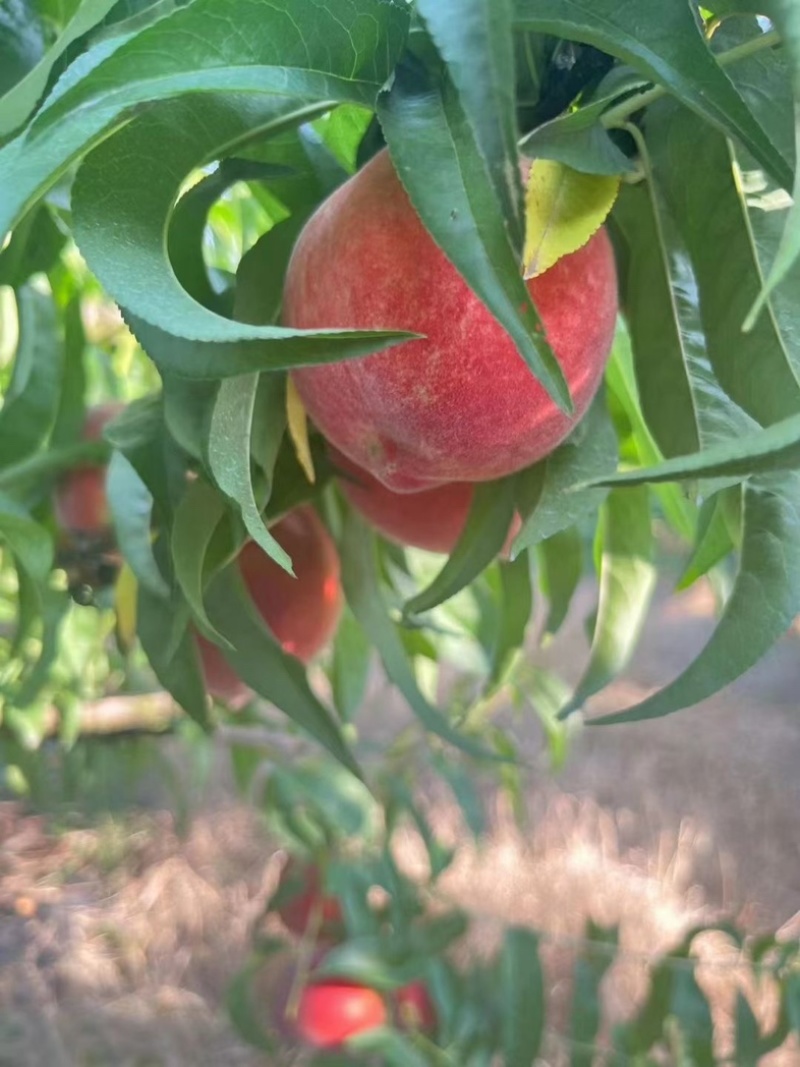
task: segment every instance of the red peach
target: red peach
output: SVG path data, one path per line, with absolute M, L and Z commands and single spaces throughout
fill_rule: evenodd
M 425 336 L 361 359 L 295 369 L 292 376 L 311 419 L 338 449 L 397 493 L 415 491 L 447 482 L 491 480 L 526 467 L 549 453 L 564 439 L 587 408 L 599 384 L 612 342 L 617 312 L 616 274 L 612 248 L 605 230 L 599 230 L 586 245 L 527 283 L 553 350 L 564 372 L 576 410 L 571 418 L 560 412 L 525 364 L 508 334 L 472 291 L 423 226 L 397 176 L 387 151 L 381 152 L 326 200 L 304 227 L 293 253 L 284 285 L 283 325 L 304 329 L 398 328 L 415 331 Z
M 325 979 L 310 984 L 301 992 L 297 1020 L 297 1030 L 301 1038 L 315 1048 L 330 1049 L 338 1047 L 351 1037 L 385 1025 L 388 1018 L 386 1007 L 380 994 L 371 988 L 337 979 Z
M 103 534 L 110 528 L 111 520 L 105 489 L 106 469 L 103 465 L 87 464 L 72 469 L 61 478 L 55 492 L 54 511 L 59 526 L 67 532 L 86 536 Z M 95 441 L 101 437 L 104 426 L 122 410 L 123 404 L 110 403 L 93 407 L 87 411 L 81 436 L 84 441 Z
M 290 892 L 293 887 L 296 891 L 277 908 L 277 912 L 287 929 L 299 936 L 303 936 L 309 928 L 316 911 L 319 911 L 317 936 L 319 940 L 335 941 L 341 932 L 342 922 L 342 910 L 337 898 L 322 892 L 320 872 L 314 864 L 306 864 L 292 857 L 281 872 L 278 891 Z
M 421 981 L 414 981 L 396 990 L 393 996 L 394 1008 L 398 1024 L 402 1029 L 417 1030 L 427 1033 L 433 1033 L 436 1029 L 438 1020 L 436 1010 L 425 983 Z

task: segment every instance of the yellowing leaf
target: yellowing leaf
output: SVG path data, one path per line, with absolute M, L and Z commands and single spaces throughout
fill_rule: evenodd
M 136 633 L 137 611 L 137 597 L 138 585 L 136 577 L 127 563 L 123 563 L 118 575 L 115 586 L 115 604 L 117 619 L 117 632 L 120 643 L 123 649 L 130 647 L 133 643 Z
M 308 480 L 313 484 L 315 480 L 315 472 L 309 443 L 307 419 L 305 408 L 293 382 L 290 376 L 287 381 L 286 400 L 288 429 L 299 462 Z
M 620 181 L 618 176 L 596 175 L 580 172 L 559 162 L 541 159 L 533 161 L 527 182 L 526 199 L 526 235 L 523 261 L 525 279 L 533 278 L 549 269 L 561 258 L 581 248 L 600 227 L 610 212 L 618 192 Z

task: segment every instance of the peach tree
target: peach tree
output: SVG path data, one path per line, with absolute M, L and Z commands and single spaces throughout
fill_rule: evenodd
M 424 767 L 442 775 L 472 815 L 481 775 L 519 790 L 525 759 L 495 711 L 509 702 L 540 717 L 557 759 L 573 715 L 596 727 L 659 717 L 696 705 L 746 672 L 783 636 L 800 610 L 800 223 L 795 159 L 800 101 L 800 14 L 793 0 L 168 0 L 1 0 L 0 11 L 0 762 L 9 784 L 37 778 L 36 746 L 47 736 L 75 742 L 82 700 L 163 689 L 203 731 L 267 723 L 279 755 L 320 749 L 399 810 L 416 811 L 408 785 Z M 712 638 L 678 677 L 638 704 L 592 716 L 591 701 L 630 663 L 660 575 L 676 589 L 710 581 L 720 612 Z M 536 665 L 534 641 L 557 636 L 583 577 L 598 581 L 586 664 L 575 686 Z M 377 662 L 414 717 L 378 743 L 364 693 Z M 300 513 L 313 523 L 327 554 L 308 595 L 300 543 L 280 534 Z M 289 821 L 298 796 L 283 767 L 271 799 Z M 531 1050 L 507 1035 L 507 1063 L 531 1062 Z M 86 432 L 97 404 L 119 405 L 98 432 Z M 240 751 L 237 772 L 248 783 L 253 761 Z

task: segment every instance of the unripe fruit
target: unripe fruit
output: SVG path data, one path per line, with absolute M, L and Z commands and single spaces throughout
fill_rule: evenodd
M 568 384 L 576 410 L 572 418 L 561 413 L 523 361 L 510 337 L 472 291 L 423 227 L 384 150 L 330 196 L 307 223 L 292 254 L 284 288 L 283 321 L 286 326 L 305 329 L 407 329 L 426 336 L 361 359 L 293 370 L 293 379 L 310 417 L 335 447 L 397 492 L 411 492 L 448 482 L 492 480 L 525 467 L 551 452 L 567 435 L 588 406 L 600 382 L 612 342 L 617 312 L 616 272 L 610 241 L 602 228 L 582 247 L 527 284 Z
M 310 931 L 312 922 L 318 924 L 315 928 L 317 940 L 334 941 L 340 936 L 342 925 L 342 910 L 337 898 L 322 892 L 319 868 L 312 864 L 305 864 L 293 857 L 288 861 L 280 876 L 278 894 L 290 894 L 276 910 L 286 928 L 299 937 Z
M 270 532 L 291 557 L 296 577 L 289 575 L 254 542 L 248 542 L 241 551 L 238 561 L 245 585 L 256 607 L 276 640 L 286 652 L 306 663 L 328 642 L 337 627 L 342 605 L 339 557 L 334 543 L 312 506 L 302 506 L 287 514 L 272 527 Z M 235 704 L 247 699 L 249 690 L 232 669 L 217 646 L 197 635 L 208 691 L 219 699 Z
M 106 469 L 104 465 L 86 464 L 68 471 L 60 480 L 55 492 L 54 507 L 56 519 L 60 527 L 69 533 L 87 537 L 101 535 L 109 529 L 111 520 L 105 489 Z M 122 410 L 122 404 L 110 403 L 93 407 L 87 411 L 81 437 L 86 442 L 99 440 L 106 424 Z
M 465 526 L 472 502 L 475 486 L 468 482 L 451 482 L 418 492 L 396 493 L 340 453 L 333 453 L 334 465 L 346 475 L 339 478 L 339 484 L 350 503 L 378 530 L 386 537 L 402 545 L 412 546 L 432 552 L 449 554 L 455 546 Z M 504 550 L 508 550 L 521 525 L 519 516 L 514 516 Z
M 396 990 L 393 995 L 395 1014 L 398 1026 L 402 1029 L 421 1031 L 425 1033 L 432 1033 L 436 1031 L 438 1021 L 435 1007 L 425 984 L 420 981 L 415 981 Z
M 296 1026 L 299 1036 L 311 1046 L 322 1049 L 332 1049 L 341 1045 L 348 1039 L 365 1032 L 385 1025 L 388 1020 L 386 1006 L 380 994 L 371 988 L 337 979 L 325 979 L 306 986 L 300 997 Z

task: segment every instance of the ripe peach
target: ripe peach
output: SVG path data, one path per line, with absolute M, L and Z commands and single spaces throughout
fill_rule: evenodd
M 341 453 L 333 453 L 333 463 L 347 476 L 339 478 L 339 484 L 350 503 L 382 534 L 394 542 L 448 555 L 457 543 L 467 520 L 474 492 L 474 482 L 450 482 L 416 492 L 395 493 L 366 471 L 358 467 Z M 508 549 L 521 524 L 516 515 L 512 522 L 505 548 Z
M 270 530 L 292 559 L 296 577 L 289 575 L 254 542 L 248 542 L 240 553 L 239 564 L 245 585 L 259 612 L 283 650 L 306 663 L 328 642 L 336 629 L 342 606 L 339 558 L 333 541 L 312 506 L 301 506 L 283 517 Z M 245 701 L 249 691 L 227 662 L 219 648 L 201 636 L 197 635 L 207 686 L 212 695 L 233 704 Z
M 552 347 L 566 377 L 575 406 L 573 418 L 561 413 L 528 369 L 512 341 L 428 234 L 407 196 L 385 150 L 331 195 L 306 224 L 292 255 L 284 286 L 283 325 L 296 328 L 403 328 L 426 336 L 361 359 L 293 370 L 294 381 L 311 418 L 337 448 L 396 492 L 416 491 L 446 482 L 491 480 L 523 468 L 547 454 L 563 440 L 587 408 L 599 384 L 612 342 L 617 310 L 616 272 L 611 244 L 604 230 L 598 231 L 585 246 L 527 283 Z
M 55 492 L 54 507 L 56 519 L 60 527 L 69 533 L 90 536 L 103 534 L 110 528 L 111 520 L 105 490 L 106 469 L 103 465 L 87 464 L 68 471 L 60 480 Z M 87 411 L 81 437 L 86 442 L 98 440 L 101 436 L 104 426 L 123 409 L 121 404 L 110 403 L 93 407 Z
M 386 1007 L 382 997 L 376 990 L 358 984 L 337 979 L 323 979 L 307 986 L 301 993 L 296 1024 L 300 1037 L 311 1046 L 324 1049 L 336 1048 L 348 1039 L 362 1033 L 385 1025 L 388 1019 Z

